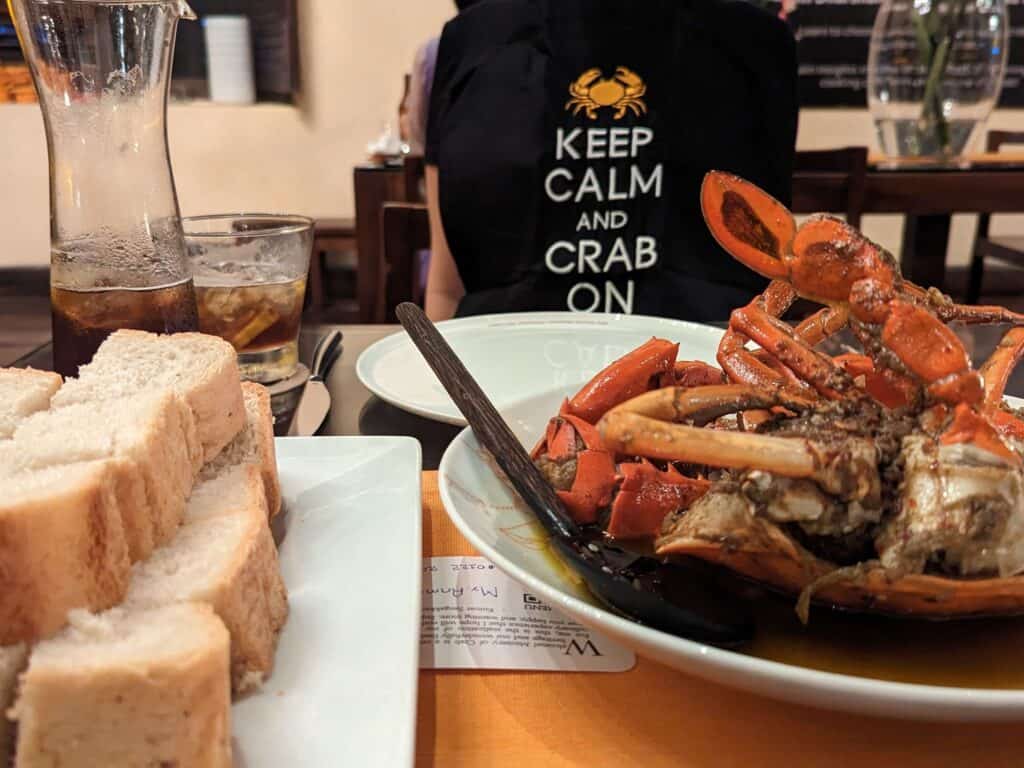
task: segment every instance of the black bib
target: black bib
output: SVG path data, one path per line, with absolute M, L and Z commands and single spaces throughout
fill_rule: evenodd
M 721 320 L 764 288 L 764 281 L 722 251 L 712 239 L 699 210 L 699 187 L 704 174 L 714 168 L 738 173 L 788 203 L 797 117 L 795 47 L 786 24 L 746 3 L 711 0 L 487 0 L 449 23 L 441 40 L 432 100 L 426 160 L 439 167 L 441 212 L 447 239 L 467 291 L 459 315 L 534 310 L 625 312 L 699 320 Z

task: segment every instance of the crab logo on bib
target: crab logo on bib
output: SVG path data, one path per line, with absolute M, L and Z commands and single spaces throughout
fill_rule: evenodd
M 614 119 L 618 120 L 624 117 L 629 109 L 638 117 L 647 112 L 647 107 L 642 98 L 646 92 L 646 85 L 640 76 L 626 67 L 618 66 L 612 78 L 603 78 L 601 69 L 593 68 L 586 71 L 569 86 L 570 99 L 564 108 L 572 111 L 574 117 L 582 110 L 591 121 L 597 119 L 597 110 L 605 107 L 615 109 Z

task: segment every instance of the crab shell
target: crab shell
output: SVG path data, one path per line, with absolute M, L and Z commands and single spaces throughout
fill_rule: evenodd
M 693 511 L 669 516 L 655 545 L 657 554 L 690 556 L 721 565 L 739 574 L 788 594 L 796 595 L 816 581 L 835 571 L 835 566 L 813 555 L 771 521 L 735 510 L 727 515 L 706 515 Z M 1024 577 L 972 579 L 951 579 L 938 576 L 915 574 L 897 577 L 879 567 L 870 567 L 854 578 L 830 583 L 824 582 L 813 592 L 813 602 L 852 610 L 933 619 L 943 619 L 1024 614 Z

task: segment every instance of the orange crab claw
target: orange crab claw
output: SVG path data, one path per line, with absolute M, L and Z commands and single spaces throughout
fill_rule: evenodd
M 833 358 L 836 363 L 855 379 L 863 377 L 864 388 L 872 398 L 888 408 L 898 408 L 908 405 L 914 401 L 917 389 L 913 383 L 890 369 L 877 370 L 871 358 L 858 354 L 843 354 Z
M 666 471 L 661 471 L 648 461 L 620 464 L 622 483 L 612 507 L 607 533 L 614 538 L 629 539 L 655 537 L 660 531 L 662 522 L 669 513 L 686 508 L 706 493 L 711 484 L 707 480 L 685 477 L 672 466 Z
M 790 279 L 794 287 L 802 296 L 826 303 L 848 301 L 855 283 L 868 278 L 889 284 L 896 280 L 897 267 L 886 252 L 842 220 L 827 215 L 815 215 L 801 225 L 794 237 Z
M 592 378 L 569 402 L 567 412 L 580 418 L 589 423 L 594 423 L 611 408 L 651 388 L 652 380 L 656 382 L 658 377 L 672 369 L 678 354 L 679 345 L 662 339 L 653 338 L 646 343 L 612 363 Z
M 720 369 L 699 361 L 677 361 L 674 368 L 673 374 L 668 381 L 663 381 L 662 386 L 696 387 L 701 386 L 721 384 L 725 383 L 726 379 L 724 372 Z
M 704 218 L 717 242 L 736 259 L 756 272 L 770 279 L 788 279 L 789 269 L 784 259 L 790 252 L 796 229 L 796 223 L 790 211 L 773 197 L 755 185 L 731 174 L 712 170 L 704 178 L 701 189 L 701 205 Z
M 584 450 L 577 455 L 577 467 L 575 479 L 570 491 L 556 491 L 557 495 L 575 521 L 580 524 L 592 524 L 597 522 L 598 510 L 610 504 L 616 483 L 615 466 L 611 454 L 602 450 Z
M 967 352 L 953 331 L 927 310 L 905 301 L 898 300 L 891 302 L 890 311 L 882 330 L 882 343 L 895 354 L 912 373 L 924 381 L 931 396 L 940 401 L 973 405 L 981 402 L 984 394 L 980 375 L 971 368 Z
M 544 435 L 531 452 L 531 458 L 536 459 L 544 453 L 552 460 L 559 461 L 570 457 L 578 452 L 576 440 L 577 436 L 582 440 L 584 448 L 600 450 L 604 449 L 598 430 L 592 425 L 566 411 L 566 406 L 564 403 L 560 414 L 549 421 Z
M 992 424 L 968 405 L 961 403 L 955 408 L 952 422 L 940 438 L 942 445 L 948 445 L 965 443 L 974 445 L 988 452 L 1005 459 L 1016 466 L 1021 464 L 1021 457 L 1007 445 Z

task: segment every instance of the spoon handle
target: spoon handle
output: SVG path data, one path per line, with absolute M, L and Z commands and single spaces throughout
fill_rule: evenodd
M 406 302 L 397 307 L 396 314 L 408 334 L 468 422 L 479 442 L 491 453 L 514 487 L 528 504 L 536 511 L 541 522 L 551 535 L 563 538 L 573 538 L 579 536 L 579 529 L 564 511 L 554 491 L 535 466 L 518 440 L 474 379 L 433 324 L 417 305 Z

